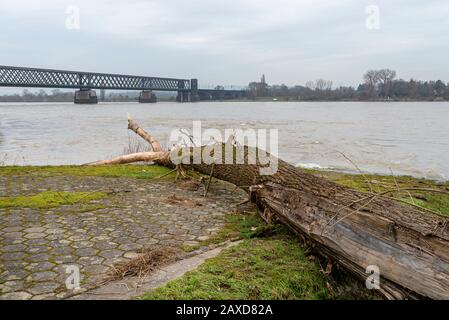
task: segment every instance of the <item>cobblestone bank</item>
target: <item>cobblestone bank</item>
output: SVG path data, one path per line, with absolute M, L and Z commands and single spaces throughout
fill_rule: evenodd
M 225 214 L 230 211 L 232 205 L 244 200 L 244 195 L 229 185 L 222 182 L 216 182 L 212 185 L 207 198 L 202 197 L 204 189 L 193 190 L 173 181 L 148 180 L 127 178 L 56 176 L 43 177 L 0 175 L 0 197 L 26 195 L 32 195 L 45 191 L 81 191 L 86 192 L 101 191 L 108 195 L 103 199 L 93 201 L 87 205 L 66 205 L 52 209 L 41 210 L 26 208 L 0 208 L 0 299 L 46 299 L 63 298 L 94 286 L 103 278 L 105 272 L 114 262 L 132 257 L 135 250 L 153 244 L 195 245 L 216 233 L 225 224 Z M 66 280 L 73 272 L 73 268 L 79 268 L 81 277 L 81 289 L 67 289 Z M 175 194 L 177 201 L 172 201 Z

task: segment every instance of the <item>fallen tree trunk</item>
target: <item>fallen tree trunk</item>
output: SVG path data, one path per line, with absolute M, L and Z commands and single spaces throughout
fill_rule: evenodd
M 166 152 L 141 152 L 139 153 L 134 153 L 125 155 L 109 160 L 102 160 L 90 163 L 87 165 L 105 165 L 124 164 L 136 162 L 146 162 L 155 161 L 153 162 L 163 161 L 166 157 Z
M 388 299 L 398 299 L 428 297 L 435 299 L 449 299 L 449 221 L 447 217 L 439 216 L 376 194 L 360 192 L 341 186 L 327 180 L 302 171 L 283 161 L 278 159 L 278 170 L 274 175 L 260 176 L 260 164 L 195 164 L 189 165 L 195 170 L 204 174 L 211 174 L 216 178 L 230 182 L 246 190 L 266 219 L 276 218 L 296 233 L 317 252 L 339 266 L 364 281 L 368 278 L 367 266 L 376 266 L 380 274 L 379 292 Z M 132 130 L 156 147 L 153 157 L 156 163 L 175 167 L 168 151 L 163 151 L 158 142 L 130 119 Z M 95 163 L 100 164 L 133 162 L 139 156 L 133 155 L 127 158 L 114 159 Z M 142 158 L 148 159 L 148 155 L 142 154 Z M 190 153 L 196 148 L 189 148 Z

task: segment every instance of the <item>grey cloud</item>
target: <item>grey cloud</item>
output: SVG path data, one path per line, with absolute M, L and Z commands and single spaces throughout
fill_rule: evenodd
M 14 0 L 2 0 L 0 11 L 0 23 L 7 28 L 0 34 L 0 64 L 17 65 L 183 77 L 198 77 L 203 84 L 245 84 L 265 73 L 269 81 L 291 85 L 322 77 L 330 79 L 337 84 L 358 84 L 365 69 L 380 67 L 395 68 L 403 78 L 414 77 L 420 79 L 431 77 L 449 81 L 449 63 L 444 56 L 448 50 L 449 4 L 445 1 L 398 0 L 394 1 L 363 1 L 351 0 L 337 1 L 282 0 L 274 1 L 264 0 L 228 1 L 190 0 L 141 1 L 109 0 L 92 1 L 82 0 L 61 1 L 51 0 L 36 1 Z M 66 6 L 70 4 L 78 5 L 81 11 L 81 30 L 67 30 L 64 26 Z M 365 28 L 365 8 L 369 5 L 378 5 L 380 9 L 381 30 L 370 31 Z

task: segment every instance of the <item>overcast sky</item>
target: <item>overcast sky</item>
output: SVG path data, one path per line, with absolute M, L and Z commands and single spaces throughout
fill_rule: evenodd
M 243 85 L 260 78 L 263 72 L 269 83 L 301 84 L 319 78 L 331 79 L 335 85 L 355 85 L 361 82 L 363 73 L 369 68 L 394 68 L 401 78 L 449 80 L 449 0 L 386 0 L 382 1 L 346 0 L 274 0 L 160 0 L 154 1 L 132 0 L 0 0 L 0 65 L 24 66 L 170 77 L 198 78 L 202 86 L 210 84 Z M 379 9 L 379 21 L 374 9 Z M 79 29 L 76 15 L 79 9 Z

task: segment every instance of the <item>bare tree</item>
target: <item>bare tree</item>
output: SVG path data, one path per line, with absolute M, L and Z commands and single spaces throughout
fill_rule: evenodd
M 305 85 L 308 89 L 312 90 L 315 90 L 316 86 L 315 82 L 313 81 L 309 81 L 308 82 L 307 81 Z
M 316 86 L 316 90 L 321 91 L 331 90 L 332 86 L 332 81 L 327 80 L 323 79 L 319 79 L 314 83 L 316 83 L 315 88 Z
M 378 71 L 377 70 L 378 77 L 380 84 L 381 90 L 384 96 L 384 97 L 388 97 L 390 92 L 391 86 L 392 81 L 396 78 L 396 71 L 389 69 L 382 69 Z
M 365 83 L 369 90 L 370 97 L 374 97 L 376 95 L 377 87 L 379 83 L 380 79 L 379 76 L 379 72 L 375 70 L 368 70 L 363 77 Z
M 332 81 L 327 80 L 320 78 L 314 82 L 315 91 L 317 98 L 321 99 L 326 98 L 328 97 L 330 92 L 332 88 Z

